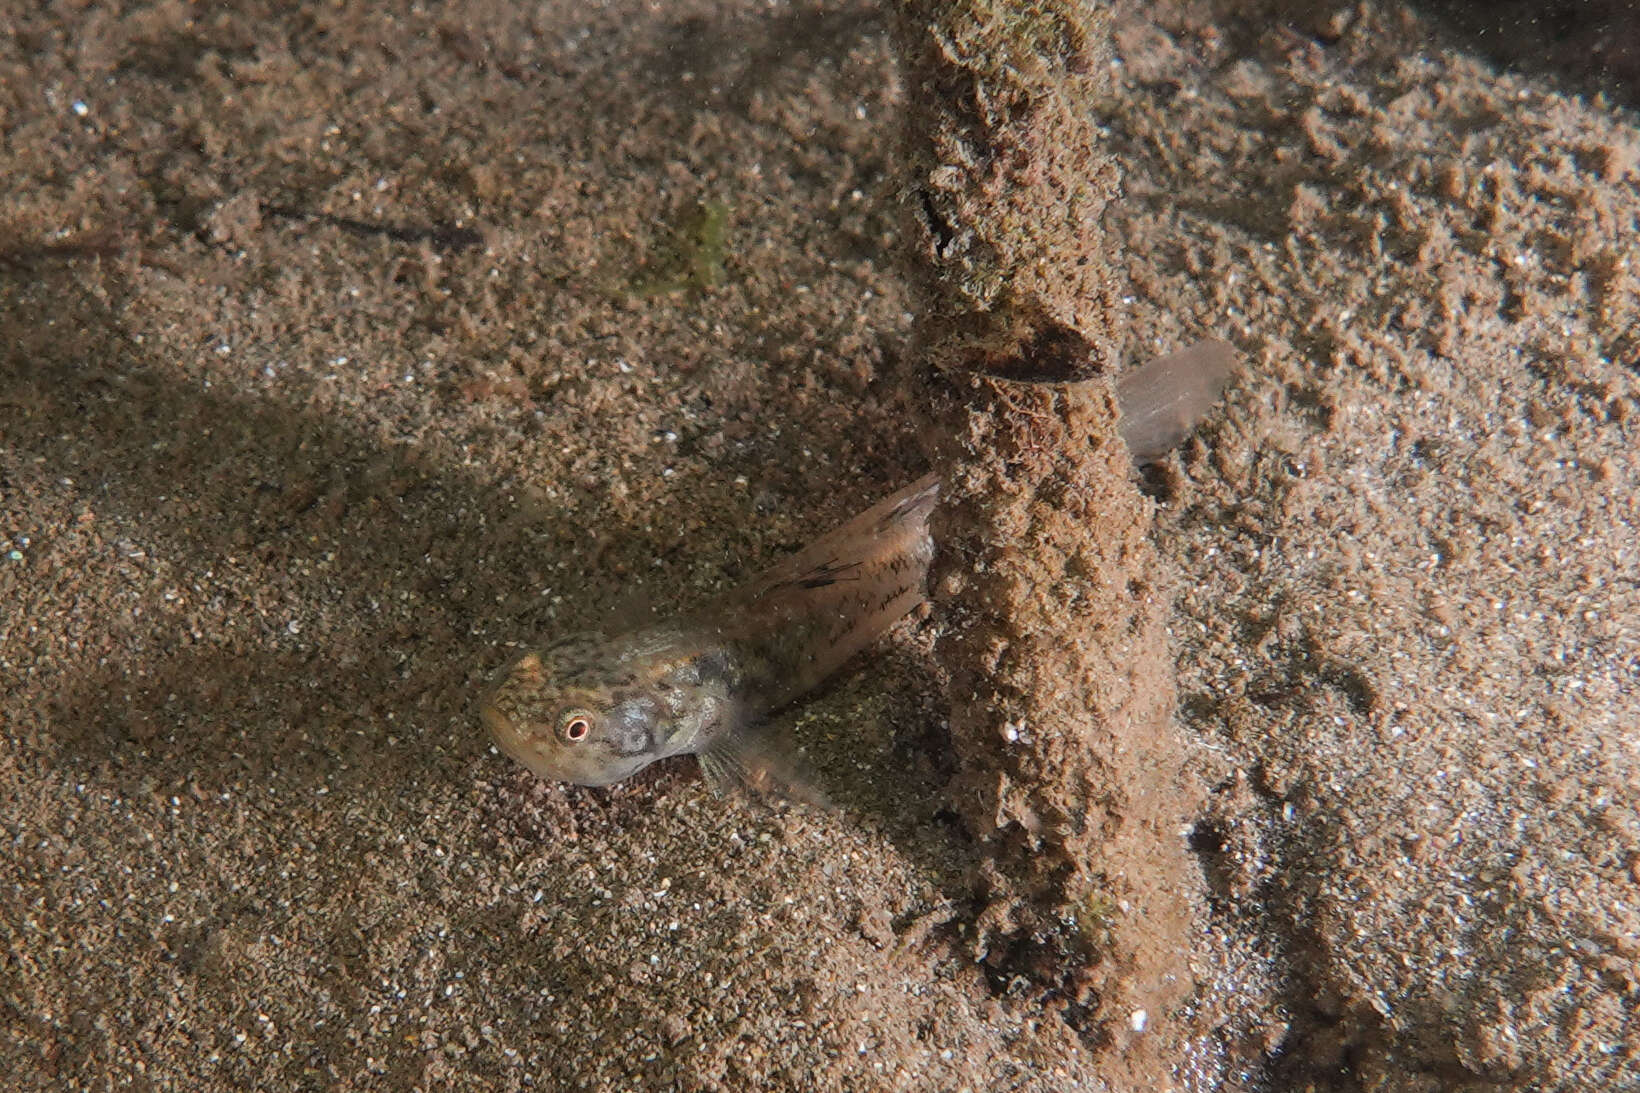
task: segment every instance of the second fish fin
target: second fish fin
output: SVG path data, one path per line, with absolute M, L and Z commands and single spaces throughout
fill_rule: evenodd
M 805 804 L 828 810 L 836 808 L 820 790 L 800 760 L 779 742 L 766 735 L 739 730 L 723 735 L 696 756 L 708 786 L 717 796 L 728 796 L 738 792 L 754 800 L 771 797 Z
M 1178 445 L 1217 401 L 1236 363 L 1234 349 L 1224 342 L 1209 340 L 1147 363 L 1122 378 L 1115 388 L 1121 415 L 1119 429 L 1136 465 L 1156 460 Z

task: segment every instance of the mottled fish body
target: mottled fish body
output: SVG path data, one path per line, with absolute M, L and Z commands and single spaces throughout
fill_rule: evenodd
M 767 715 L 818 685 L 922 602 L 933 551 L 928 519 L 938 498 L 939 480 L 931 474 L 902 489 L 706 608 L 679 620 L 622 634 L 577 633 L 525 653 L 505 669 L 482 702 L 481 715 L 501 750 L 545 779 L 599 786 L 621 781 L 661 758 L 692 753 L 715 790 L 744 785 L 818 803 L 822 800 L 766 734 L 754 730 Z M 1124 436 L 1139 463 L 1154 458 L 1176 445 L 1216 400 L 1234 360 L 1229 346 L 1211 341 L 1150 363 L 1118 385 Z
M 767 714 L 816 686 L 859 651 L 870 645 L 922 600 L 933 547 L 927 521 L 938 494 L 938 480 L 929 475 L 888 498 L 702 611 L 674 622 L 615 636 L 582 632 L 524 654 L 510 666 L 482 705 L 483 717 L 502 751 L 545 778 L 598 786 L 622 780 L 660 758 L 694 753 L 716 789 L 740 782 L 810 800 L 818 798 L 762 737 L 746 732 Z

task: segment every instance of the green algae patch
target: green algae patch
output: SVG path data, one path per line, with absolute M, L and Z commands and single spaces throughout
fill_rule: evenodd
M 633 272 L 624 286 L 626 294 L 646 298 L 684 292 L 705 293 L 721 285 L 726 278 L 725 265 L 729 252 L 728 246 L 730 206 L 724 201 L 714 199 L 698 203 L 678 217 L 670 233 L 655 249 L 650 259 Z

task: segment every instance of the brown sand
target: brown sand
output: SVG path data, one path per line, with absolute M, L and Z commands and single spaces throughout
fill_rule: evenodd
M 1129 172 L 1121 229 L 1140 304 L 1207 288 L 1201 304 L 1171 311 L 1157 334 L 1216 315 L 1243 334 L 1255 363 L 1228 416 L 1169 478 L 1163 540 L 1188 575 L 1175 620 L 1188 720 L 1219 754 L 1218 814 L 1198 829 L 1222 930 L 1238 941 L 1223 968 L 1220 1049 L 1234 1070 L 1266 1069 L 1274 1087 L 1616 1089 L 1640 1083 L 1636 958 L 1640 956 L 1640 798 L 1634 734 L 1640 720 L 1635 416 L 1640 288 L 1632 264 L 1640 207 L 1635 118 L 1541 75 L 1495 72 L 1439 29 L 1387 8 L 1291 28 L 1179 18 L 1167 28 L 1128 26 L 1118 38 L 1135 83 L 1187 93 L 1114 101 L 1109 120 Z
M 1103 131 L 1124 175 L 1106 216 L 1128 360 L 1217 333 L 1238 341 L 1249 364 L 1223 415 L 1150 477 L 1160 550 L 1180 572 L 1172 632 L 1190 781 L 1214 787 L 1189 836 L 1210 896 L 1187 937 L 1199 993 L 1184 1013 L 1151 1012 L 1145 1036 L 1184 1045 L 1170 1056 L 1088 1034 L 1020 947 L 999 963 L 974 960 L 995 848 L 968 822 L 934 650 L 951 635 L 936 613 L 787 718 L 847 814 L 769 813 L 711 798 L 685 762 L 606 791 L 544 786 L 488 749 L 471 710 L 476 684 L 522 639 L 622 612 L 685 605 L 747 573 L 924 470 L 903 374 L 912 299 L 894 259 L 915 212 L 900 201 L 900 95 L 885 16 L 871 6 L 557 4 L 464 9 L 87 7 L 0 15 L 0 795 L 7 852 L 0 864 L 0 1070 L 12 1088 L 1101 1089 L 1617 1089 L 1640 1081 L 1637 547 L 1640 153 L 1632 83 L 1596 97 L 1598 74 L 1522 50 L 1541 29 L 1427 22 L 1391 3 L 1290 20 L 1279 6 L 1178 6 L 1117 17 Z M 730 208 L 723 283 L 653 292 L 695 211 L 714 199 Z

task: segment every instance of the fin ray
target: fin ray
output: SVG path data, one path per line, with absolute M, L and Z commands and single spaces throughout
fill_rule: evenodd
M 716 796 L 724 797 L 739 794 L 754 800 L 771 797 L 831 810 L 836 808 L 817 786 L 801 761 L 780 742 L 766 735 L 739 730 L 722 735 L 696 756 L 708 785 Z
M 1179 445 L 1218 399 L 1235 365 L 1234 349 L 1223 341 L 1209 340 L 1149 362 L 1121 379 L 1115 390 L 1121 413 L 1119 429 L 1136 465 L 1154 461 Z

